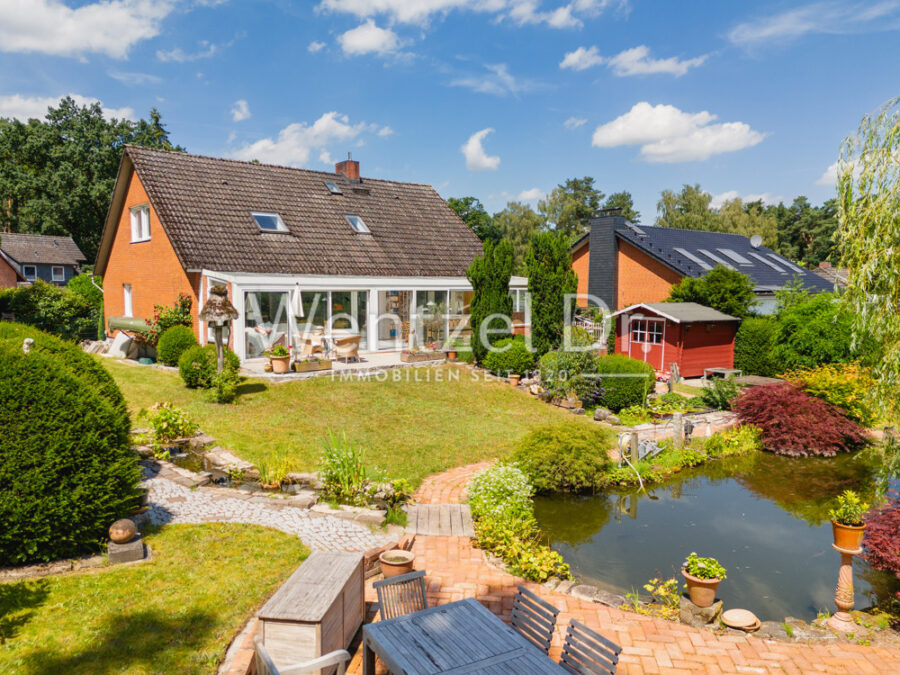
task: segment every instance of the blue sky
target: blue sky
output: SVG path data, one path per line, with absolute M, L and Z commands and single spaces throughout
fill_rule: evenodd
M 719 199 L 735 196 L 790 200 L 803 193 L 817 204 L 834 193 L 826 171 L 837 158 L 841 139 L 856 129 L 861 117 L 900 92 L 900 60 L 897 56 L 900 0 L 865 2 L 675 2 L 627 0 L 175 0 L 0 0 L 0 116 L 41 116 L 49 102 L 66 94 L 101 100 L 109 115 L 144 116 L 153 105 L 161 110 L 174 140 L 192 152 L 325 169 L 351 151 L 365 176 L 430 183 L 445 197 L 475 195 L 493 212 L 512 199 L 536 200 L 568 177 L 593 176 L 604 193 L 631 190 L 645 223 L 653 220 L 660 191 L 696 182 Z

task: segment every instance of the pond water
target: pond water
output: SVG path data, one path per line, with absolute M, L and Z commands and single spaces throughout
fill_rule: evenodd
M 762 620 L 782 621 L 787 615 L 809 620 L 822 610 L 834 611 L 833 600 L 841 556 L 833 548 L 828 509 L 835 496 L 846 489 L 855 489 L 871 501 L 874 488 L 873 469 L 858 455 L 845 454 L 831 459 L 778 457 L 767 452 L 723 460 L 677 474 L 665 484 L 649 488 L 646 493 L 635 490 L 608 492 L 599 495 L 538 497 L 535 501 L 537 519 L 556 550 L 562 554 L 579 580 L 623 594 L 636 588 L 645 596 L 642 586 L 649 578 L 678 574 L 682 560 L 691 552 L 718 558 L 729 574 L 718 590 L 726 608 L 748 608 Z M 873 596 L 881 597 L 900 588 L 895 577 L 879 572 L 854 558 L 854 582 L 857 609 L 871 605 Z

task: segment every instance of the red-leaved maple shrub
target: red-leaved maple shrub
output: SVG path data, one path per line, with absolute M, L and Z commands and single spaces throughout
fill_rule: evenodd
M 866 518 L 866 529 L 863 544 L 865 550 L 862 557 L 871 565 L 880 570 L 893 573 L 900 579 L 900 499 L 894 498 L 888 504 L 877 510 L 870 513 Z M 900 592 L 896 595 L 900 599 Z
M 864 442 L 864 437 L 860 426 L 843 415 L 838 408 L 808 394 L 788 383 L 780 383 L 746 389 L 734 402 L 733 408 L 742 423 L 756 426 L 761 429 L 763 445 L 768 450 L 778 454 L 790 456 L 833 456 L 840 451 L 849 451 Z

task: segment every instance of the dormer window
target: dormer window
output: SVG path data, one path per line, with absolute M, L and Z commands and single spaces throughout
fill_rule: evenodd
M 145 204 L 131 208 L 130 212 L 131 226 L 131 243 L 150 241 L 150 230 L 149 205 Z
M 251 215 L 261 231 L 268 232 L 286 232 L 288 231 L 280 215 L 276 213 L 271 213 L 253 212 Z
M 362 218 L 356 215 L 345 215 L 345 217 L 353 229 L 358 233 L 369 233 L 370 231 L 365 223 Z
M 327 188 L 331 194 L 343 194 L 341 189 L 335 182 L 331 181 L 324 181 L 324 184 Z

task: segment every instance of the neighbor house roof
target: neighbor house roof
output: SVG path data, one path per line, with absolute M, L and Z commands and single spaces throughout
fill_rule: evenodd
M 17 264 L 0 248 L 0 263 L 10 268 L 13 272 L 17 281 L 26 281 L 26 279 L 20 272 Z
M 63 236 L 0 232 L 0 248 L 18 264 L 49 264 L 77 266 L 87 260 L 80 250 L 71 237 Z
M 709 307 L 693 302 L 661 302 L 657 303 L 640 303 L 621 309 L 610 316 L 615 316 L 626 313 L 632 313 L 635 309 L 644 308 L 677 323 L 710 322 L 740 322 L 739 318 L 731 316 Z
M 372 179 L 352 180 L 338 174 L 126 146 L 97 261 L 98 273 L 104 270 L 133 165 L 184 269 L 279 274 L 394 276 L 463 276 L 473 259 L 482 252 L 481 242 L 430 185 Z M 260 231 L 251 212 L 278 213 L 288 231 L 281 233 Z M 360 216 L 371 233 L 357 233 L 347 220 L 348 215 Z M 332 194 L 324 181 L 336 182 L 341 194 Z
M 840 268 L 832 266 L 830 262 L 820 262 L 818 267 L 813 270 L 814 274 L 841 288 L 846 288 L 849 276 L 849 268 Z

